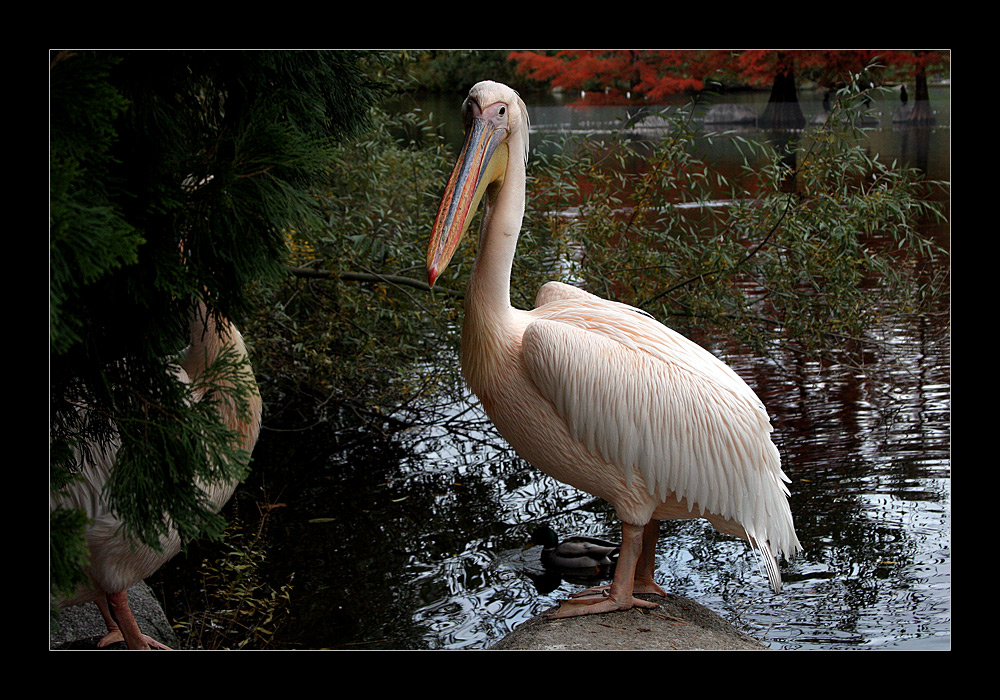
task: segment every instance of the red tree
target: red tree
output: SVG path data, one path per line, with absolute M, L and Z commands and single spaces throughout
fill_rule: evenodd
M 567 50 L 554 52 L 512 52 L 509 58 L 517 63 L 518 71 L 534 79 L 548 81 L 552 86 L 586 93 L 581 101 L 588 104 L 625 104 L 633 102 L 657 102 L 677 93 L 702 91 L 710 78 L 729 84 L 771 87 L 771 96 L 761 120 L 762 125 L 800 127 L 805 121 L 798 106 L 796 80 L 803 75 L 821 85 L 836 87 L 842 84 L 847 73 L 859 73 L 875 61 L 890 68 L 888 79 L 897 80 L 900 75 L 914 77 L 916 81 L 916 102 L 927 99 L 926 70 L 929 65 L 948 61 L 948 53 L 933 51 L 838 50 L 757 50 L 731 51 Z M 918 119 L 925 110 L 914 106 L 913 112 Z
M 725 58 L 725 52 L 683 50 L 667 51 L 615 50 L 607 51 L 568 50 L 549 53 L 528 51 L 511 53 L 509 58 L 517 63 L 518 71 L 536 80 L 548 80 L 553 87 L 588 93 L 582 101 L 588 104 L 625 104 L 633 102 L 657 102 L 670 95 L 685 92 L 696 92 L 704 89 L 704 81 L 723 67 L 719 60 Z

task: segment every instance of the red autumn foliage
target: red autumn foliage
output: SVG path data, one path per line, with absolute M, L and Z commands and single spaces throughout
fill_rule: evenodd
M 655 101 L 677 93 L 704 89 L 704 79 L 720 68 L 714 63 L 722 52 L 684 50 L 666 51 L 611 50 L 605 51 L 567 50 L 553 53 L 533 52 L 512 52 L 509 57 L 518 64 L 518 71 L 536 80 L 547 80 L 554 87 L 575 91 L 587 91 L 587 103 L 620 103 L 643 99 Z
M 710 78 L 726 83 L 766 87 L 772 85 L 778 75 L 789 79 L 801 74 L 822 85 L 834 86 L 842 83 L 846 74 L 859 72 L 875 61 L 894 70 L 894 74 L 906 76 L 919 75 L 928 65 L 948 62 L 949 53 L 937 51 L 863 50 L 746 50 L 742 51 L 696 50 L 566 50 L 554 52 L 512 52 L 509 58 L 517 63 L 519 72 L 536 80 L 548 81 L 554 87 L 587 93 L 581 100 L 588 104 L 620 104 L 645 101 L 658 102 L 671 95 L 703 90 Z

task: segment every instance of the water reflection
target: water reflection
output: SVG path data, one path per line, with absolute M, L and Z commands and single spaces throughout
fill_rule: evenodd
M 779 648 L 920 645 L 947 644 L 950 640 L 950 546 L 949 379 L 946 328 L 921 326 L 915 329 L 891 328 L 885 354 L 860 370 L 800 363 L 796 386 L 767 402 L 781 433 L 785 468 L 795 483 L 791 504 L 806 551 L 789 573 L 790 600 L 783 606 L 784 626 L 770 642 Z
M 785 469 L 793 481 L 791 504 L 805 552 L 784 568 L 784 593 L 772 595 L 746 543 L 719 534 L 703 521 L 664 522 L 658 550 L 657 578 L 667 589 L 700 601 L 775 649 L 932 648 L 950 644 L 950 528 L 949 387 L 946 326 L 929 322 L 915 328 L 889 326 L 878 333 L 885 342 L 858 368 L 784 357 L 780 363 L 742 355 L 720 338 L 694 337 L 712 347 L 757 388 L 772 416 Z M 538 550 L 521 549 L 535 524 L 548 521 L 556 530 L 616 539 L 619 525 L 607 506 L 538 472 L 509 452 L 468 394 L 450 405 L 429 407 L 408 417 L 408 428 L 387 433 L 327 425 L 285 440 L 269 435 L 257 459 L 282 461 L 291 472 L 272 526 L 272 538 L 280 541 L 271 560 L 276 573 L 295 572 L 295 616 L 302 623 L 284 631 L 276 646 L 299 648 L 437 649 L 485 648 L 524 621 L 587 584 L 563 580 L 539 584 Z
M 880 154 L 884 161 L 898 160 L 918 168 L 933 180 L 950 180 L 950 86 L 930 86 L 930 103 L 937 122 L 932 126 L 900 126 L 892 120 L 899 103 L 897 94 L 876 94 L 867 114 L 871 120 L 865 131 L 871 152 Z M 627 129 L 636 138 L 660 138 L 665 120 L 658 120 L 655 114 L 665 108 L 635 107 L 577 106 L 573 95 L 525 95 L 531 120 L 532 150 L 551 148 L 565 135 L 600 134 L 615 130 Z M 763 141 L 774 135 L 779 142 L 801 131 L 767 132 L 752 124 L 712 123 L 704 118 L 712 107 L 743 108 L 760 115 L 768 98 L 767 92 L 736 92 L 704 99 L 694 110 L 695 119 L 708 131 L 735 131 L 749 139 Z M 464 95 L 415 95 L 400 99 L 394 107 L 405 111 L 417 106 L 436 125 L 457 154 L 462 142 L 463 130 L 457 106 Z M 812 125 L 822 120 L 825 114 L 822 90 L 799 90 L 799 102 L 808 124 Z M 743 157 L 722 138 L 706 146 L 704 158 L 714 164 L 741 163 Z M 677 96 L 673 104 L 664 107 L 669 110 L 687 107 L 691 99 L 686 96 Z

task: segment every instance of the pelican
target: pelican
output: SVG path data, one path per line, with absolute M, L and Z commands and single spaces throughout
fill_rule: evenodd
M 89 582 L 69 597 L 58 601 L 62 608 L 85 603 L 95 602 L 109 632 L 97 643 L 100 648 L 124 640 L 128 649 L 169 649 L 164 644 L 142 633 L 129 607 L 127 589 L 151 575 L 180 551 L 181 541 L 175 529 L 161 540 L 162 552 L 130 541 L 122 532 L 122 521 L 108 507 L 103 497 L 102 490 L 114 467 L 117 443 L 107 449 L 75 450 L 75 457 L 81 466 L 80 477 L 64 491 L 50 494 L 50 509 L 62 507 L 83 509 L 91 521 L 86 536 L 90 556 L 87 571 Z M 173 368 L 176 378 L 191 387 L 191 400 L 200 400 L 205 395 L 199 380 L 225 349 L 234 351 L 240 368 L 238 382 L 250 388 L 245 406 L 238 407 L 224 396 L 218 401 L 220 418 L 226 426 L 240 435 L 240 447 L 248 454 L 253 450 L 260 430 L 262 404 L 242 336 L 234 325 L 226 320 L 220 329 L 200 301 L 192 313 L 189 331 L 192 339 L 179 366 Z M 218 510 L 229 500 L 238 484 L 234 481 L 202 487 L 213 507 Z
M 704 517 L 719 531 L 748 540 L 776 593 L 782 587 L 777 557 L 801 550 L 787 500 L 789 495 L 766 409 L 748 385 L 730 368 L 712 354 L 638 310 L 556 281 L 542 285 L 533 310 L 513 309 L 510 300 L 510 274 L 525 207 L 528 119 L 525 105 L 514 89 L 486 80 L 473 86 L 462 107 L 466 136 L 459 158 L 450 176 L 431 233 L 427 256 L 428 281 L 432 286 L 446 268 L 480 203 L 485 201 L 477 255 L 468 281 L 461 345 L 463 377 L 500 434 L 521 457 L 550 476 L 609 502 L 622 522 L 622 547 L 611 586 L 586 590 L 563 602 L 551 617 L 566 617 L 657 605 L 634 594 L 667 594 L 653 579 L 660 520 Z

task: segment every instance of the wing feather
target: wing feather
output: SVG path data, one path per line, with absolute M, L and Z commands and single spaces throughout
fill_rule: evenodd
M 566 421 L 572 435 L 593 452 L 622 468 L 627 485 L 640 473 L 651 494 L 664 501 L 670 493 L 701 509 L 741 524 L 757 546 L 790 554 L 799 548 L 786 498 L 788 492 L 778 453 L 770 438 L 771 426 L 762 402 L 734 371 L 701 347 L 636 310 L 577 290 L 534 310 L 536 319 L 527 326 L 521 343 L 525 365 L 534 383 Z

